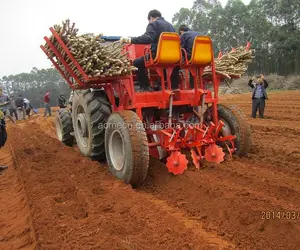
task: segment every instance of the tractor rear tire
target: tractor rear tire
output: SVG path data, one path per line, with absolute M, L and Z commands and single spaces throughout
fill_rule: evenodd
M 84 156 L 89 157 L 93 160 L 98 161 L 105 161 L 105 128 L 106 122 L 108 118 L 111 113 L 111 105 L 104 91 L 100 90 L 92 91 L 89 89 L 87 90 L 76 91 L 74 94 L 72 106 L 72 118 L 75 138 L 80 151 Z
M 142 122 L 136 113 L 132 111 L 126 110 L 124 111 L 112 113 L 108 119 L 105 136 L 106 159 L 110 170 L 113 175 L 127 184 L 129 184 L 134 188 L 138 187 L 143 184 L 148 172 L 149 164 L 149 148 L 147 144 L 147 136 Z
M 221 104 L 217 105 L 218 114 L 218 118 L 224 122 L 224 126 L 221 133 L 225 136 L 231 134 L 236 136 L 234 142 L 236 150 L 233 154 L 239 157 L 247 156 L 250 149 L 252 143 L 251 134 L 251 130 L 242 113 L 237 107 L 233 106 L 228 106 Z
M 74 144 L 74 138 L 71 134 L 73 131 L 72 119 L 70 111 L 66 109 L 61 109 L 59 110 L 58 110 L 55 121 L 56 129 L 56 134 L 59 140 L 67 146 L 72 147 Z

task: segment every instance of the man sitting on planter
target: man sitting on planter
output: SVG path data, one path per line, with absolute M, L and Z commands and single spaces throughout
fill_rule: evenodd
M 128 38 L 130 37 L 122 37 L 119 41 L 123 43 L 140 44 L 151 44 L 151 48 L 152 58 L 156 57 L 157 50 L 159 38 L 162 32 L 175 32 L 174 27 L 162 17 L 161 13 L 157 10 L 151 10 L 148 15 L 148 19 L 149 23 L 146 30 L 146 32 L 143 36 Z M 144 61 L 144 56 L 134 59 L 133 65 L 138 68 L 137 75 L 141 90 L 144 91 L 153 91 L 150 87 L 149 80 L 148 78 Z M 178 87 L 179 71 L 179 67 L 173 70 L 171 77 L 172 85 L 173 89 Z

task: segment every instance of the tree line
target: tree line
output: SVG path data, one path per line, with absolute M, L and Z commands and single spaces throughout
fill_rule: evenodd
M 65 81 L 60 75 L 57 70 L 53 68 L 45 69 L 38 69 L 35 67 L 28 73 L 22 73 L 14 75 L 5 76 L 0 79 L 0 85 L 4 87 L 5 93 L 9 95 L 13 95 L 16 97 L 21 94 L 21 95 L 29 100 L 34 108 L 38 108 L 43 107 L 44 103 L 43 99 L 46 92 L 50 90 L 50 106 L 58 106 L 58 98 L 60 94 L 64 94 L 68 98 L 71 91 Z

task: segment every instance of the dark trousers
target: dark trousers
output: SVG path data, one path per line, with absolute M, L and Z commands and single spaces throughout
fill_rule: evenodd
M 15 117 L 17 121 L 18 119 L 18 114 L 16 109 L 10 109 L 10 114 L 13 118 L 13 114 Z
M 138 68 L 137 73 L 137 77 L 141 88 L 144 89 L 148 88 L 150 85 L 149 80 L 147 74 L 146 68 L 145 66 L 144 57 L 139 57 L 133 61 L 133 66 L 137 68 Z M 171 75 L 172 89 L 176 89 L 178 88 L 179 80 L 179 72 L 180 68 L 179 67 L 175 67 Z M 164 76 L 166 80 L 166 72 L 164 72 Z
M 190 72 L 189 73 L 188 79 L 190 84 L 190 88 L 194 88 L 194 78 Z
M 27 108 L 26 111 L 26 115 L 29 116 L 30 116 L 30 114 L 31 108 Z
M 257 109 L 258 111 L 259 109 L 259 114 L 260 118 L 263 118 L 264 116 L 265 102 L 265 98 L 261 98 L 257 99 L 256 98 L 252 100 L 252 117 L 255 118 L 256 118 Z
M 137 77 L 141 88 L 144 89 L 150 85 L 146 70 L 144 59 L 144 57 L 138 57 L 140 58 L 136 58 L 133 62 L 133 66 L 137 68 Z
M 6 125 L 5 119 L 1 119 L 3 120 L 0 120 L 0 148 L 2 148 L 5 144 L 7 140 L 7 136 Z

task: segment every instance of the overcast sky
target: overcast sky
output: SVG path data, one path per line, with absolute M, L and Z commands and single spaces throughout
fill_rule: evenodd
M 161 12 L 165 19 L 171 22 L 174 14 L 182 7 L 191 8 L 193 4 L 194 0 L 129 0 L 107 0 L 103 1 L 99 0 L 52 0 L 48 1 L 42 0 L 1 0 L 0 5 L 0 53 L 1 57 L 0 68 L 0 76 L 25 72 L 30 72 L 32 67 L 43 68 L 47 68 L 52 66 L 39 46 L 44 43 L 43 37 L 51 35 L 48 28 L 68 18 L 75 23 L 80 33 L 88 32 L 114 36 L 136 36 L 144 33 L 147 25 L 147 15 L 150 9 L 157 9 Z M 228 0 L 221 0 L 221 4 L 225 5 Z M 251 0 L 243 0 L 246 5 Z

